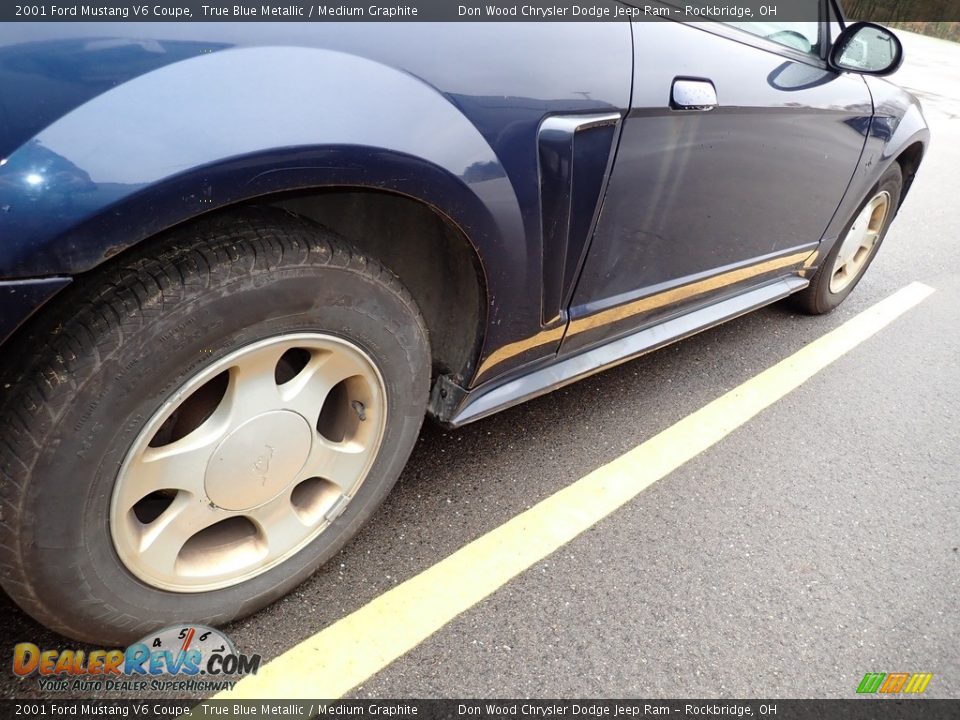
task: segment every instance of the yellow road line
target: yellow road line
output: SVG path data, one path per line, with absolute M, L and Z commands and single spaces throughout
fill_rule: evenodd
M 920 283 L 912 283 L 628 452 L 549 497 L 284 653 L 215 699 L 326 698 L 340 697 L 424 641 L 446 624 L 637 496 L 640 492 L 713 445 L 930 295 L 934 289 Z

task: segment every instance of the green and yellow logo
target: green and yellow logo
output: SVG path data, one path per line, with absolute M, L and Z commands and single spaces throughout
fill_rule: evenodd
M 933 673 L 866 673 L 856 690 L 857 694 L 872 694 L 876 693 L 891 694 L 907 693 L 914 694 L 923 693 L 933 676 Z

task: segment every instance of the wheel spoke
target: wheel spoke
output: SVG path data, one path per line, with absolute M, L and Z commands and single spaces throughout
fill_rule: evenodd
M 208 503 L 203 497 L 180 494 L 166 511 L 143 531 L 138 549 L 142 561 L 158 572 L 173 575 L 175 571 L 176 560 L 185 543 L 196 533 L 213 524 L 230 516 L 230 514 Z
M 203 497 L 203 488 L 206 465 L 215 444 L 223 435 L 223 426 L 214 424 L 209 427 L 205 427 L 178 441 L 158 448 L 147 447 L 126 469 L 118 499 L 126 508 L 130 508 L 152 492 L 171 489 L 184 490 L 193 495 Z
M 283 350 L 282 346 L 278 348 L 265 348 L 242 358 L 230 371 L 230 380 L 224 399 L 229 409 L 231 427 L 237 427 L 246 420 L 268 411 L 280 408 L 282 403 L 275 377 L 276 367 Z
M 284 406 L 301 414 L 312 426 L 316 426 L 321 411 L 329 393 L 338 383 L 350 377 L 363 373 L 363 368 L 350 356 L 345 353 L 324 352 L 316 354 L 297 376 L 280 387 L 279 390 Z
M 267 504 L 249 511 L 245 514 L 259 527 L 261 533 L 267 544 L 267 557 L 276 557 L 282 555 L 301 542 L 314 525 L 306 523 L 295 510 L 291 500 L 290 492 L 286 492 Z
M 301 474 L 306 477 L 313 476 L 324 478 L 338 486 L 344 494 L 348 494 L 360 479 L 370 459 L 371 450 L 358 442 L 333 443 L 319 438 L 316 442 L 314 451 Z
M 848 267 L 848 263 L 845 263 L 836 268 L 833 277 L 835 280 L 842 281 L 847 278 Z

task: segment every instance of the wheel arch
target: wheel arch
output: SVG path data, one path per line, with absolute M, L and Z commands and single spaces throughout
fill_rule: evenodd
M 439 343 L 450 351 L 438 358 L 437 371 L 448 372 L 459 382 L 469 381 L 484 339 L 489 308 L 518 305 L 523 286 L 486 280 L 531 274 L 522 213 L 510 178 L 489 143 L 457 106 L 428 83 L 395 68 L 344 52 L 305 47 L 246 47 L 215 52 L 168 65 L 124 82 L 65 114 L 12 153 L 0 169 L 0 234 L 18 239 L 0 249 L 0 278 L 78 277 L 164 233 L 208 214 L 251 203 L 272 203 L 296 194 L 318 197 L 338 193 L 390 199 L 406 219 L 418 214 L 435 228 L 422 241 L 436 250 L 439 236 L 456 248 L 454 265 L 464 268 L 465 246 L 476 269 L 472 289 L 479 298 L 472 336 Z M 407 231 L 406 243 L 419 240 Z M 316 212 L 301 211 L 322 222 Z
M 911 187 L 924 156 L 925 150 L 925 146 L 922 141 L 917 140 L 897 155 L 896 162 L 900 165 L 903 178 L 903 189 L 901 195 L 901 202 L 906 196 Z
M 3 344 L 13 344 L 45 304 L 55 301 L 62 290 L 109 266 L 121 264 L 133 255 L 151 251 L 150 247 L 161 247 L 169 232 L 186 228 L 202 219 L 218 215 L 226 217 L 250 205 L 277 207 L 332 230 L 391 270 L 411 293 L 421 310 L 429 332 L 434 377 L 445 375 L 456 384 L 467 384 L 474 375 L 485 336 L 489 292 L 485 269 L 478 250 L 460 226 L 436 207 L 416 198 L 381 189 L 359 186 L 323 186 L 266 194 L 195 216 L 108 254 L 92 267 L 74 275 L 72 284 L 65 282 L 35 307 Z
M 434 377 L 445 375 L 458 384 L 466 384 L 474 374 L 485 335 L 488 283 L 480 255 L 461 228 L 437 208 L 409 196 L 370 188 L 340 187 L 314 189 L 262 198 L 257 203 L 279 207 L 329 228 L 381 262 L 395 273 L 417 302 L 426 322 L 430 340 Z

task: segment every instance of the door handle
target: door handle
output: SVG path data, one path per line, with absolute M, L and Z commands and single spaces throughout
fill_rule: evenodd
M 670 106 L 676 110 L 685 110 L 708 111 L 718 106 L 718 100 L 715 87 L 711 81 L 706 79 L 682 78 L 675 78 L 672 85 L 671 99 Z

